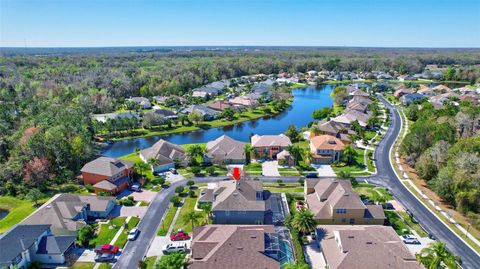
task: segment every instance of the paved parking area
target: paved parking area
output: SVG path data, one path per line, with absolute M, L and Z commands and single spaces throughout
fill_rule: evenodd
M 415 231 L 412 231 L 414 236 L 420 241 L 420 244 L 405 244 L 412 254 L 414 254 L 414 255 L 418 253 L 424 248 L 426 248 L 429 244 L 434 242 L 435 241 L 427 237 L 419 237 L 416 233 Z M 403 239 L 401 238 L 400 238 L 401 240 Z
M 331 167 L 331 166 L 326 164 L 324 165 L 318 165 L 312 164 L 312 168 L 313 167 L 317 170 L 319 178 L 320 177 L 336 177 L 336 175 L 334 171 Z
M 280 174 L 278 170 L 278 161 L 266 161 L 262 163 L 262 175 L 265 176 L 280 176 Z
M 92 250 L 82 248 L 78 248 L 74 250 L 74 254 L 78 256 L 78 262 L 94 262 L 94 260 L 96 255 L 94 251 Z

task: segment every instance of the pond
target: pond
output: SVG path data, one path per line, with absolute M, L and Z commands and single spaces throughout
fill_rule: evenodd
M 4 209 L 1 209 L 0 207 L 0 220 L 1 220 L 6 217 L 9 213 L 9 211 Z
M 102 149 L 102 154 L 109 157 L 119 157 L 133 152 L 137 148 L 143 149 L 152 145 L 160 139 L 164 139 L 173 143 L 180 144 L 205 143 L 219 137 L 224 134 L 241 141 L 249 141 L 251 134 L 258 134 L 262 135 L 283 133 L 289 125 L 294 125 L 297 127 L 303 127 L 313 120 L 312 113 L 314 110 L 333 106 L 333 101 L 330 95 L 335 85 L 324 85 L 320 87 L 311 86 L 292 90 L 294 99 L 289 109 L 275 116 L 268 116 L 258 119 L 229 126 L 176 134 L 148 137 L 117 141 Z

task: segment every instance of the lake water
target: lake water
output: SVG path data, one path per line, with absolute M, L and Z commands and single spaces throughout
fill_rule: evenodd
M 262 135 L 283 133 L 289 125 L 294 125 L 297 127 L 303 127 L 313 120 L 312 113 L 314 110 L 326 107 L 330 107 L 334 104 L 330 94 L 335 85 L 325 85 L 320 87 L 313 86 L 309 87 L 295 89 L 292 91 L 294 98 L 290 108 L 278 115 L 266 117 L 229 126 L 176 134 L 158 136 L 117 141 L 101 150 L 103 155 L 111 157 L 119 157 L 133 152 L 136 147 L 142 149 L 152 145 L 160 139 L 164 139 L 173 143 L 180 144 L 203 143 L 213 140 L 224 134 L 241 141 L 249 141 L 251 134 L 258 134 Z

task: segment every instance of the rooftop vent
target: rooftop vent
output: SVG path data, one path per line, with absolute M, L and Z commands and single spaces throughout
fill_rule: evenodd
M 370 241 L 369 241 L 365 243 L 368 245 L 370 245 L 374 243 Z
M 353 235 L 349 235 L 348 238 L 352 238 L 351 239 L 355 237 Z

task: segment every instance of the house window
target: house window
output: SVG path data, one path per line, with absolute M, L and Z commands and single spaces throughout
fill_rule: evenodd
M 347 210 L 342 208 L 338 208 L 340 209 L 336 209 L 336 213 L 339 214 L 346 214 Z
M 351 218 L 349 222 L 351 224 L 355 224 L 355 219 L 353 218 Z
M 229 211 L 225 211 L 225 215 L 228 216 L 230 216 L 230 212 Z

